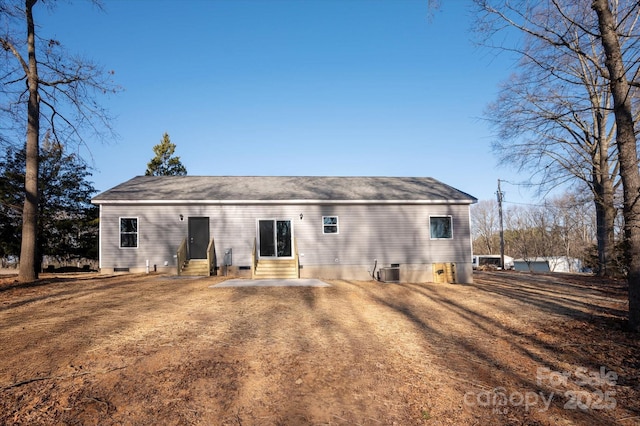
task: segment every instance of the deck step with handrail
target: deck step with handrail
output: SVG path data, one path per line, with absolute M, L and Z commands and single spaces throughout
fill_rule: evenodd
M 295 279 L 300 277 L 299 270 L 299 258 L 297 246 L 297 242 L 294 238 L 293 243 L 293 258 L 283 258 L 257 257 L 257 240 L 254 240 L 254 244 L 251 258 L 252 262 L 252 279 Z
M 177 275 L 198 276 L 209 276 L 216 270 L 216 256 L 214 240 L 212 237 L 207 248 L 207 255 L 206 259 L 189 259 L 187 253 L 187 246 L 186 239 L 183 240 L 177 251 Z

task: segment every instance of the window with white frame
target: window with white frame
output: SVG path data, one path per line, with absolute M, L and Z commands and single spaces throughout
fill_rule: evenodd
M 339 230 L 338 227 L 338 216 L 323 216 L 323 234 L 337 234 Z
M 122 217 L 120 220 L 120 248 L 138 248 L 138 218 Z
M 430 239 L 452 239 L 453 235 L 452 228 L 452 216 L 430 216 Z

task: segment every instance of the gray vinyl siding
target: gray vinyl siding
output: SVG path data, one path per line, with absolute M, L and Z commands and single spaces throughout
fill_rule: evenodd
M 452 206 L 400 205 L 335 205 L 333 206 L 317 206 L 315 212 L 304 215 L 305 226 L 298 225 L 296 234 L 300 253 L 305 255 L 299 260 L 302 265 L 322 265 L 338 263 L 348 265 L 372 264 L 376 258 L 379 264 L 420 264 L 440 262 L 470 262 L 469 215 L 468 205 Z M 453 238 L 449 240 L 431 240 L 429 233 L 429 215 L 451 215 L 453 222 Z M 339 216 L 339 234 L 322 234 L 322 216 Z
M 103 203 L 101 207 L 100 234 L 101 268 L 141 268 L 149 260 L 150 265 L 163 266 L 165 261 L 170 266 L 175 266 L 175 255 L 180 242 L 187 237 L 188 216 L 209 217 L 210 235 L 214 239 L 219 264 L 226 248 L 233 248 L 233 264 L 237 266 L 250 266 L 258 219 L 288 219 L 292 221 L 294 236 L 297 242 L 301 265 L 372 265 L 375 258 L 382 265 L 394 263 L 405 264 L 428 264 L 442 262 L 455 262 L 470 263 L 469 204 L 332 204 L 276 205 L 254 204 L 228 205 L 189 204 L 185 205 L 113 204 Z M 120 217 L 138 217 L 138 248 L 119 248 L 119 221 Z M 431 240 L 429 232 L 429 215 L 451 215 L 453 222 L 453 238 L 449 240 Z M 323 234 L 322 216 L 339 216 L 339 234 Z

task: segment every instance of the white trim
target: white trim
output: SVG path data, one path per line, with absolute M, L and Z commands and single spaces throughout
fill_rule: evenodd
M 139 248 L 140 234 L 140 221 L 138 216 L 119 216 L 118 221 L 118 248 L 122 250 L 131 250 Z M 122 238 L 121 223 L 122 219 L 136 219 L 136 233 L 135 231 L 136 239 L 136 243 L 135 247 L 124 247 L 120 244 L 122 243 L 121 236 Z
M 339 234 L 340 229 L 339 228 L 339 216 L 337 215 L 323 215 L 322 218 L 322 234 L 325 235 L 335 235 Z M 324 221 L 325 218 L 334 218 L 335 216 L 336 220 L 336 221 L 335 225 L 331 224 L 325 224 Z M 325 232 L 325 227 L 327 226 L 335 226 L 336 228 L 336 232 L 334 233 L 329 232 Z
M 102 256 L 103 228 L 103 207 L 101 204 L 99 207 L 99 224 L 98 245 L 99 252 L 98 257 L 98 264 L 99 270 L 103 268 L 102 264 L 103 254 Z
M 168 204 L 184 205 L 188 204 L 211 205 L 247 205 L 256 204 L 297 205 L 301 204 L 308 205 L 323 204 L 321 205 L 334 204 L 344 205 L 355 204 L 415 204 L 422 205 L 426 204 L 443 205 L 456 204 L 467 205 L 474 204 L 476 201 L 468 200 L 163 200 L 92 200 L 91 202 L 98 205 L 107 204 L 111 205 L 116 204 L 155 204 L 159 205 Z
M 470 256 L 471 254 L 472 264 L 472 270 L 473 268 L 473 264 L 474 256 L 473 251 L 474 253 L 473 246 L 472 226 L 471 219 L 471 205 L 470 207 L 469 205 L 467 215 L 468 213 L 468 217 L 469 225 L 468 223 L 469 229 L 469 244 L 471 251 Z
M 273 259 L 292 259 L 295 257 L 294 232 L 294 220 L 290 218 L 266 217 L 261 217 L 256 219 L 256 254 L 258 258 Z M 260 221 L 270 221 L 274 222 L 274 237 L 276 245 L 275 248 L 276 252 L 276 256 L 260 256 Z M 290 232 L 291 256 L 277 256 L 277 235 L 275 235 L 277 231 L 277 221 L 285 221 L 289 222 L 290 226 Z
M 429 215 L 429 234 L 430 240 L 453 240 L 454 238 L 454 229 L 453 217 L 452 215 L 434 214 L 433 215 Z M 431 232 L 431 218 L 449 218 L 450 224 L 450 229 L 451 237 L 432 237 Z

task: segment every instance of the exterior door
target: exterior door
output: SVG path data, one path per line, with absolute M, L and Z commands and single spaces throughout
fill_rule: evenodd
M 258 221 L 258 230 L 259 252 L 259 257 L 292 257 L 292 224 L 291 220 L 262 219 Z
M 207 250 L 209 242 L 209 217 L 188 217 L 188 243 L 189 259 L 207 259 Z

